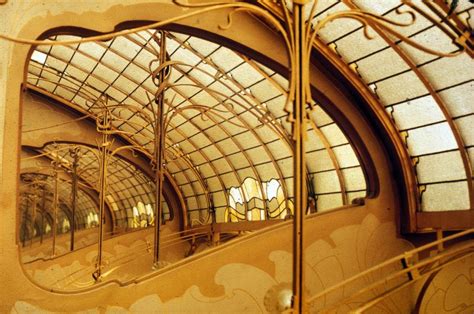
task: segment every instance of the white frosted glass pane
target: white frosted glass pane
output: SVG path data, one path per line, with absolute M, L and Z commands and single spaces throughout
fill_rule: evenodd
M 73 49 L 69 46 L 53 46 L 51 49 L 50 55 L 55 56 L 59 57 L 57 58 L 66 61 L 70 60 L 70 59 L 74 53 L 74 49 Z
M 450 128 L 447 123 L 442 123 L 409 131 L 408 141 L 408 145 L 410 154 L 414 156 L 424 154 L 453 149 L 457 147 L 454 137 Z
M 332 122 L 334 122 L 333 121 L 329 115 L 318 105 L 314 109 L 310 114 L 311 118 L 315 123 L 318 126 L 326 125 Z
M 190 37 L 188 41 L 187 41 L 195 50 L 200 52 L 201 54 L 205 56 L 209 55 L 212 51 L 216 50 L 216 49 L 220 46 L 212 42 L 195 37 Z
M 247 87 L 263 79 L 263 76 L 247 63 L 245 63 L 234 69 L 231 73 L 233 78 L 240 83 L 243 87 Z
M 366 82 L 372 82 L 392 75 L 403 71 L 408 69 L 408 65 L 398 56 L 398 54 L 391 49 L 387 49 L 380 52 L 367 58 L 357 62 L 359 74 L 363 77 Z
M 339 182 L 336 171 L 327 171 L 329 172 L 318 173 L 314 174 L 313 182 L 314 184 L 315 190 L 317 194 L 322 193 L 337 192 L 341 190 L 339 183 Z
M 462 137 L 464 141 L 464 145 L 469 146 L 470 146 L 474 145 L 474 115 L 470 115 L 465 117 L 456 119 L 455 122 L 459 129 Z
M 452 152 L 448 152 L 435 155 L 423 156 L 419 158 L 419 162 L 416 167 L 419 181 L 421 183 L 437 182 L 442 181 L 465 179 L 465 172 L 460 153 L 457 151 Z
M 434 100 L 431 96 L 428 96 L 409 101 L 393 107 L 393 116 L 397 124 L 399 129 L 408 129 L 428 124 L 445 120 L 442 112 Z
M 435 89 L 439 89 L 453 85 L 465 81 L 474 79 L 474 61 L 465 53 L 458 56 L 449 58 L 442 58 L 426 65 L 420 68 Z
M 267 144 L 267 146 L 271 151 L 275 159 L 278 159 L 286 157 L 292 155 L 292 153 L 289 147 L 281 140 Z
M 334 146 L 347 143 L 347 139 L 346 138 L 340 129 L 336 124 L 331 124 L 331 125 L 324 127 L 320 129 L 326 137 L 328 140 L 331 146 Z
M 211 58 L 213 62 L 214 62 L 225 72 L 226 72 L 233 68 L 242 62 L 244 61 L 239 57 L 232 51 L 224 47 L 219 48 L 216 52 L 212 54 Z
M 432 27 L 411 37 L 412 40 L 421 45 L 440 52 L 449 53 L 458 49 L 453 43 L 452 39 L 445 34 L 442 30 L 437 27 Z M 410 46 L 403 42 L 399 45 L 416 64 L 420 64 L 436 58 L 436 56 L 423 52 L 420 50 Z M 418 22 L 414 24 L 418 24 Z
M 445 90 L 439 93 L 439 94 L 447 106 L 452 117 L 469 114 L 474 112 L 474 82 L 471 82 Z
M 260 146 L 258 147 L 247 151 L 247 153 L 250 157 L 253 162 L 253 164 L 259 164 L 265 162 L 269 162 L 271 159 L 271 157 L 270 157 L 262 146 Z
M 410 71 L 382 81 L 376 84 L 376 93 L 380 98 L 383 104 L 387 105 L 404 101 L 418 96 L 423 95 L 428 93 L 426 89 L 423 84 L 412 71 Z
M 355 166 L 359 165 L 359 162 L 351 145 L 349 144 L 346 145 L 337 147 L 336 146 L 333 150 L 335 154 L 340 167 L 342 168 Z
M 281 94 L 281 92 L 271 83 L 267 80 L 264 80 L 250 87 L 251 91 L 251 92 L 257 99 L 261 101 L 266 101 L 264 100 L 269 99 Z
M 359 167 L 356 168 L 344 169 L 343 168 L 342 172 L 346 186 L 346 190 L 350 191 L 351 190 L 361 190 L 366 188 L 365 178 L 362 169 Z
M 307 135 L 308 139 L 306 143 L 306 147 L 305 147 L 307 152 L 309 151 L 320 150 L 325 148 L 324 144 L 323 144 L 322 140 L 315 131 L 309 129 Z
M 340 55 L 349 63 L 355 60 L 365 56 L 382 48 L 388 45 L 383 39 L 378 36 L 375 37 L 371 40 L 367 40 L 363 33 L 363 30 L 359 30 L 341 39 L 336 42 L 337 46 L 337 50 Z
M 343 205 L 341 194 L 337 193 L 336 194 L 324 195 L 319 195 L 317 199 L 317 208 L 318 212 L 322 212 L 339 207 Z
M 460 210 L 464 210 L 469 209 L 469 192 L 466 182 L 456 182 L 454 183 L 436 184 L 428 185 L 422 196 L 422 211 L 437 211 Z
M 326 170 L 334 169 L 334 166 L 327 151 L 323 150 L 324 151 L 318 151 L 306 154 L 306 160 L 308 169 L 310 173 Z

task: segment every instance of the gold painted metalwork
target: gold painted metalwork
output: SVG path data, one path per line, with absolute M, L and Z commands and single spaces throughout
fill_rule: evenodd
M 304 278 L 303 272 L 304 250 L 304 215 L 307 205 L 307 190 L 305 171 L 305 147 L 307 115 L 307 108 L 312 109 L 315 105 L 311 95 L 309 71 L 311 53 L 318 32 L 329 23 L 341 18 L 349 18 L 360 22 L 364 28 L 365 37 L 371 39 L 368 28 L 376 26 L 383 33 L 392 36 L 421 51 L 441 57 L 452 57 L 464 51 L 468 40 L 461 36 L 457 42 L 462 45 L 461 49 L 454 53 L 439 52 L 422 45 L 394 30 L 391 26 L 407 26 L 415 23 L 415 14 L 410 11 L 404 12 L 412 17 L 410 23 L 402 23 L 353 8 L 345 11 L 329 14 L 313 26 L 313 20 L 318 2 L 314 1 L 310 8 L 309 18 L 305 19 L 303 13 L 308 1 L 281 1 L 276 4 L 266 0 L 259 0 L 263 7 L 243 2 L 230 2 L 187 4 L 175 1 L 177 5 L 192 8 L 191 12 L 168 20 L 150 24 L 145 26 L 98 36 L 68 41 L 41 41 L 15 38 L 0 33 L 0 38 L 18 43 L 34 45 L 64 45 L 104 40 L 139 32 L 151 28 L 157 28 L 180 20 L 212 11 L 230 9 L 227 25 L 220 25 L 221 30 L 231 27 L 234 15 L 240 12 L 249 12 L 258 16 L 275 28 L 281 36 L 288 52 L 290 72 L 289 87 L 285 109 L 288 113 L 288 119 L 292 124 L 292 144 L 294 148 L 294 177 L 295 199 L 293 266 L 293 311 L 304 313 L 306 304 L 303 288 Z M 167 64 L 161 52 L 160 66 L 155 69 L 155 77 L 158 90 L 155 96 L 156 110 L 155 123 L 155 158 L 158 190 L 161 189 L 165 124 L 163 109 L 163 91 L 166 87 L 163 81 Z M 110 108 L 104 110 L 99 130 L 103 135 L 101 146 L 101 197 L 100 226 L 102 231 L 104 193 L 106 185 L 106 165 L 110 144 L 108 137 L 111 133 L 110 118 Z M 155 225 L 158 230 L 155 242 L 155 262 L 158 256 L 160 202 L 156 203 L 157 220 Z M 102 232 L 99 241 L 99 255 L 96 274 L 100 279 L 101 271 L 101 256 Z M 157 193 L 157 199 L 161 198 L 161 193 Z M 201 110 L 197 106 L 193 110 Z M 409 6 L 411 1 L 405 1 Z M 458 141 L 459 146 L 463 143 Z

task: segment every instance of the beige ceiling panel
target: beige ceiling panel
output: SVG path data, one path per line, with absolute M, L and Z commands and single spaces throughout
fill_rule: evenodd
M 425 191 L 422 196 L 422 211 L 438 211 L 461 210 L 469 209 L 469 197 L 468 199 L 469 191 L 466 182 L 456 182 L 450 183 L 428 185 Z
M 316 106 L 315 106 L 314 110 L 311 111 L 310 116 L 311 118 L 315 123 L 318 127 L 332 123 L 333 121 L 329 115 L 318 105 Z
M 74 80 L 72 81 L 83 82 L 87 77 L 88 73 L 87 73 L 82 70 L 75 67 L 71 65 L 69 65 L 65 72 L 68 75 L 62 80 L 63 82 L 66 78 L 69 81 Z
M 132 62 L 125 68 L 123 73 L 128 76 L 136 82 L 140 83 L 144 81 L 149 75 L 149 72 L 139 67 Z
M 474 81 L 470 81 L 470 82 L 451 88 L 442 91 L 439 94 L 445 103 L 448 108 L 451 115 L 453 117 L 474 113 Z
M 63 72 L 67 65 L 67 63 L 61 60 L 54 57 L 49 56 L 47 60 L 47 64 L 49 67 L 54 69 L 58 71 L 59 72 Z
M 223 207 L 227 206 L 227 198 L 225 193 L 224 193 L 218 192 L 220 193 L 213 193 L 213 200 L 214 206 L 219 207 Z
M 365 190 L 366 188 L 366 184 L 364 175 L 361 168 L 357 167 L 355 168 L 343 169 L 342 172 L 344 179 L 345 184 L 346 186 L 346 190 L 350 191 L 361 190 Z
M 232 139 L 225 139 L 227 140 L 220 141 L 217 145 L 220 149 L 228 155 L 237 152 L 241 151 L 240 150 L 237 145 L 236 145 Z
M 93 59 L 90 57 L 78 52 L 73 57 L 70 63 L 73 66 L 77 67 L 86 72 L 91 72 L 94 68 L 97 65 L 98 61 Z M 67 72 L 69 69 L 68 67 Z
M 260 82 L 251 86 L 250 88 L 251 92 L 255 97 L 261 101 L 265 101 L 265 100 L 273 98 L 281 94 L 280 90 L 273 84 L 269 81 L 268 80 L 264 80 Z
M 247 137 L 244 141 L 244 147 L 252 147 L 256 145 L 260 144 L 256 137 L 257 136 L 265 143 L 266 143 L 279 139 L 278 135 L 272 130 L 266 127 L 262 127 L 260 128 L 256 128 L 252 130 L 257 134 L 255 135 L 254 135 L 249 131 L 243 134 L 243 136 L 239 136 L 239 140 L 240 140 L 245 137 Z
M 211 160 L 214 159 L 221 157 L 222 157 L 222 155 L 216 147 L 212 146 L 208 146 L 208 147 L 202 149 L 203 153 L 205 153 Z
M 260 165 L 256 166 L 257 171 L 261 180 L 265 182 L 267 182 L 273 179 L 277 179 L 279 182 L 279 176 L 277 171 L 275 167 L 272 163 L 267 163 Z
M 441 123 L 439 124 L 433 125 L 409 131 L 408 142 L 409 151 L 412 156 L 448 150 L 457 148 L 457 147 L 452 131 L 447 123 Z
M 326 171 L 328 172 L 316 173 L 314 175 L 314 179 L 313 179 L 315 190 L 317 194 L 323 193 L 340 192 L 341 190 L 336 171 Z
M 401 72 L 409 69 L 408 65 L 400 58 L 396 52 L 391 49 L 386 49 L 369 57 L 364 59 L 357 62 L 357 69 L 359 73 L 363 78 L 365 82 L 373 82 Z
M 113 99 L 118 102 L 120 102 L 128 95 L 123 91 L 118 89 L 111 86 L 109 87 L 106 93 Z
M 418 178 L 420 184 L 434 182 L 461 180 L 466 179 L 463 163 L 459 151 L 451 151 L 453 152 L 440 153 L 440 154 L 424 156 L 420 157 L 417 166 L 416 166 Z
M 248 131 L 241 134 L 234 136 L 234 139 L 236 139 L 243 149 L 246 149 L 254 147 L 260 144 L 255 136 L 249 131 Z M 268 130 L 264 130 L 260 132 L 258 131 L 261 129 L 256 129 L 257 133 L 261 135 L 264 139 L 265 141 L 265 137 L 269 138 L 270 140 L 273 138 L 272 136 L 267 134 L 268 132 L 269 134 Z
M 219 46 L 219 45 L 215 43 L 196 37 L 190 37 L 187 42 L 189 43 L 191 47 L 200 53 L 205 56 L 207 56 L 220 47 Z
M 244 87 L 248 87 L 256 83 L 261 80 L 262 80 L 262 76 L 261 75 L 257 70 L 247 63 L 244 63 L 239 66 L 231 71 L 233 78 L 237 81 Z
M 253 162 L 253 164 L 258 164 L 268 162 L 271 158 L 266 151 L 262 146 L 258 146 L 258 147 L 248 150 L 247 149 L 247 154 L 248 154 Z
M 115 38 L 113 44 L 112 42 L 111 48 L 115 50 L 116 51 L 123 53 L 127 53 L 129 55 L 135 55 L 139 52 L 140 48 L 140 46 L 126 38 L 120 36 Z
M 462 137 L 466 146 L 473 146 L 474 144 L 474 115 L 470 115 L 468 116 L 456 119 L 455 122 L 459 129 Z
M 282 141 L 284 140 L 277 140 L 277 141 L 267 144 L 267 148 L 272 152 L 272 156 L 276 159 L 278 159 L 291 156 L 292 154 L 291 150 L 288 145 L 287 145 Z
M 129 95 L 130 94 L 137 88 L 137 84 L 128 79 L 123 76 L 119 76 L 115 82 L 114 81 L 114 86 L 115 86 Z
M 214 202 L 216 202 L 216 199 L 220 199 L 224 198 L 224 204 L 217 204 L 215 203 L 216 206 L 221 206 L 225 204 L 225 195 L 224 190 L 225 192 L 225 186 L 222 186 L 218 178 L 219 177 L 214 176 L 206 179 L 207 184 L 210 191 L 213 191 Z
M 87 42 L 85 43 L 81 43 L 79 49 L 79 53 L 83 53 L 88 55 L 91 58 L 95 60 L 99 60 L 103 55 L 107 49 L 106 47 L 102 47 L 100 44 L 93 42 Z
M 191 161 L 192 159 L 193 164 L 198 165 L 202 164 L 207 162 L 205 158 L 199 151 L 196 151 L 190 154 Z
M 434 50 L 440 52 L 449 53 L 460 49 L 454 45 L 452 39 L 443 32 L 437 27 L 432 27 L 428 29 L 411 37 L 416 43 Z M 405 43 L 401 43 L 399 46 L 405 51 L 416 64 L 420 64 L 436 58 L 437 57 L 431 54 L 426 53 Z M 417 21 L 416 25 L 420 25 Z
M 342 168 L 347 167 L 358 166 L 359 162 L 351 145 L 347 143 L 347 145 L 340 146 L 333 148 L 333 150 L 340 167 Z
M 360 8 L 369 12 L 377 14 L 383 14 L 395 7 L 401 4 L 399 0 L 391 0 L 377 1 L 375 2 L 371 0 L 354 0 L 353 2 Z
M 200 62 L 200 58 L 190 51 L 181 47 L 181 48 L 176 51 L 173 55 L 173 60 L 179 61 L 187 65 L 188 66 L 194 66 Z
M 65 46 L 55 45 L 57 46 L 53 46 L 52 45 L 50 54 L 53 56 L 57 56 L 58 58 L 66 61 L 70 60 L 74 53 L 76 45 L 71 45 Z M 46 46 L 38 46 L 39 50 L 44 49 L 47 51 L 48 47 Z M 70 39 L 77 39 L 77 37 L 73 37 Z M 60 39 L 63 40 L 65 39 Z
M 319 137 L 317 133 L 315 133 L 313 129 L 309 129 L 307 134 L 308 138 L 305 148 L 306 148 L 306 152 L 310 152 L 312 151 L 324 149 L 325 147 L 323 143 L 321 138 Z
M 242 183 L 238 181 L 237 178 L 234 173 L 229 173 L 221 175 L 221 178 L 227 188 L 240 186 L 241 184 Z
M 435 89 L 439 89 L 457 84 L 466 81 L 474 79 L 474 60 L 465 53 L 463 53 L 455 57 L 447 58 L 442 58 L 419 68 L 426 76 L 432 84 Z
M 322 133 L 326 136 L 327 139 L 331 146 L 334 146 L 344 144 L 348 142 L 345 136 L 342 132 L 340 128 L 335 124 L 332 124 L 321 128 Z
M 87 79 L 87 84 L 93 88 L 99 90 L 99 91 L 103 91 L 109 87 L 109 85 L 101 80 L 94 76 L 89 76 Z
M 36 85 L 45 90 L 52 91 L 57 85 L 56 83 L 52 83 L 45 80 L 40 80 L 38 84 Z
M 217 173 L 224 173 L 233 171 L 231 167 L 225 158 L 219 158 L 219 159 L 212 161 L 212 163 L 217 171 Z
M 56 94 L 63 98 L 67 100 L 70 100 L 74 95 L 74 93 L 60 86 L 56 89 L 55 94 Z
M 252 169 L 253 168 L 248 167 L 247 168 L 243 168 L 238 170 L 237 172 L 242 180 L 244 181 L 247 178 L 252 178 L 257 179 L 255 178 L 255 174 Z
M 289 177 L 284 179 L 287 189 L 288 198 L 293 198 L 294 196 L 294 181 L 293 177 Z
M 214 142 L 222 140 L 228 137 L 227 136 L 221 129 L 220 126 L 216 125 L 206 130 L 206 132 L 211 138 Z
M 152 61 L 158 59 L 158 57 L 151 53 L 151 52 L 144 49 L 141 53 L 136 56 L 133 62 L 135 63 L 144 69 L 149 70 L 149 66 Z M 155 64 L 157 64 L 156 61 Z
M 362 29 L 360 29 L 347 36 L 344 37 L 336 42 L 337 51 L 343 58 L 348 64 L 358 59 L 366 56 L 387 46 L 387 43 L 379 36 L 375 34 L 374 38 L 369 40 L 365 37 Z M 370 30 L 371 35 L 376 33 L 372 30 Z
M 234 167 L 238 169 L 241 168 L 248 167 L 251 165 L 242 153 L 235 153 L 237 154 L 228 155 L 227 157 L 230 161 L 230 162 Z
M 175 173 L 180 171 L 180 170 L 176 163 L 172 162 L 168 162 L 166 165 L 166 168 L 169 173 Z
M 204 179 L 215 175 L 216 174 L 210 164 L 209 164 L 206 163 L 199 166 L 199 171 Z M 218 167 L 216 167 L 217 170 L 220 174 L 223 170 Z M 214 165 L 219 164 L 220 166 L 220 163 L 218 162 L 213 162 Z M 225 167 L 224 165 L 223 168 Z
M 215 63 L 225 72 L 227 72 L 242 63 L 242 59 L 235 54 L 235 53 L 228 49 L 223 47 L 222 47 L 212 54 L 211 59 L 214 63 Z
M 277 161 L 277 163 L 284 177 L 292 177 L 293 175 L 293 160 L 290 158 L 286 158 L 288 159 L 282 159 Z
M 211 96 L 208 92 L 203 90 L 198 93 L 191 98 L 192 102 L 198 105 L 203 106 L 209 107 L 213 107 L 219 104 L 219 100 Z
M 435 100 L 431 96 L 427 96 L 396 105 L 393 108 L 393 116 L 397 124 L 398 128 L 404 130 L 436 122 L 444 121 L 445 119 L 443 114 Z
M 386 105 L 397 103 L 403 101 L 417 97 L 423 95 L 428 94 L 427 90 L 420 80 L 418 78 L 414 72 L 410 71 L 382 81 L 376 84 L 376 93 L 380 98 L 382 103 Z
M 307 166 L 310 173 L 332 169 L 334 169 L 334 166 L 332 161 L 327 151 L 323 150 L 324 151 L 318 151 L 305 154 L 308 161 L 307 163 L 309 165 Z
M 337 193 L 335 194 L 323 195 L 319 195 L 317 199 L 317 208 L 318 212 L 322 212 L 339 207 L 343 205 L 341 194 Z

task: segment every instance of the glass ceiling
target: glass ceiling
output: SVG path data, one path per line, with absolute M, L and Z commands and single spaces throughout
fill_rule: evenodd
M 402 137 L 415 168 L 421 199 L 421 210 L 426 211 L 438 211 L 466 209 L 473 208 L 473 193 L 468 184 L 473 178 L 472 166 L 474 158 L 474 62 L 469 52 L 463 52 L 454 57 L 444 58 L 425 53 L 410 46 L 389 35 L 381 36 L 380 30 L 375 27 L 368 29 L 374 38 L 370 40 L 364 36 L 364 30 L 358 22 L 348 19 L 341 19 L 329 24 L 320 31 L 320 38 L 326 45 L 331 45 L 349 66 L 357 71 L 362 79 L 378 98 Z M 408 27 L 393 27 L 401 34 L 431 49 L 447 53 L 459 52 L 460 48 L 452 42 L 458 41 L 465 32 L 472 33 L 473 24 L 471 17 L 474 7 L 469 1 L 459 1 L 455 12 L 459 21 L 456 27 L 448 26 L 447 22 L 441 23 L 444 29 L 434 25 L 433 21 L 440 21 L 447 15 L 429 2 L 416 1 L 413 7 L 410 1 L 403 5 L 398 1 L 319 1 L 318 12 L 325 12 L 317 17 L 318 20 L 331 13 L 356 8 L 378 14 L 393 20 L 407 22 L 407 14 L 401 15 L 397 13 L 397 9 L 403 12 L 410 9 L 416 17 L 415 23 Z
M 186 201 L 190 220 L 203 222 L 203 212 L 207 212 L 212 204 L 216 210 L 218 223 L 225 221 L 225 213 L 229 206 L 229 190 L 242 186 L 246 178 L 256 179 L 262 200 L 269 200 L 264 184 L 274 179 L 280 183 L 288 206 L 293 194 L 292 154 L 289 137 L 290 126 L 285 120 L 286 114 L 283 110 L 288 84 L 286 79 L 259 63 L 222 46 L 194 37 L 174 32 L 164 32 L 166 39 L 166 52 L 172 63 L 165 94 L 165 109 L 169 122 L 166 132 L 165 168 L 176 181 Z M 157 89 L 150 76 L 149 64 L 158 58 L 159 44 L 153 38 L 160 38 L 159 31 L 150 30 L 105 41 L 66 46 L 38 46 L 32 56 L 28 72 L 28 86 L 47 95 L 59 96 L 68 105 L 84 114 L 96 113 L 94 103 L 103 94 L 109 95 L 109 104 L 134 106 L 149 112 L 154 104 L 152 100 Z M 365 178 L 356 154 L 341 130 L 331 118 L 318 106 L 311 116 L 307 149 L 308 159 L 307 170 L 318 211 L 338 207 L 366 194 Z M 134 111 L 122 107 L 113 110 L 115 118 L 114 128 L 128 133 L 124 136 L 131 142 L 144 147 L 151 153 L 153 149 L 153 130 L 148 120 Z M 79 37 L 59 35 L 49 38 L 53 40 L 75 39 Z M 254 200 L 246 198 L 244 193 L 243 206 L 247 211 Z

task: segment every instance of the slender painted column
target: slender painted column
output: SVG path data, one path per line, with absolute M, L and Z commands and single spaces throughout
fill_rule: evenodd
M 304 60 L 305 42 L 304 38 L 305 22 L 303 16 L 303 8 L 306 1 L 300 0 L 298 1 L 293 1 L 293 29 L 295 37 L 295 51 L 293 67 L 296 91 L 293 106 L 293 118 L 294 116 L 293 131 L 294 159 L 293 158 L 294 174 L 294 190 L 295 192 L 293 242 L 293 306 L 294 312 L 300 313 L 305 312 L 304 287 L 304 248 L 303 244 L 304 236 L 304 217 L 307 205 L 307 190 L 305 174 L 305 140 L 306 126 L 305 122 L 306 104 L 304 89 L 304 84 L 305 64 Z
M 155 182 L 156 186 L 155 193 L 155 204 L 154 208 L 155 216 L 154 245 L 154 267 L 158 268 L 160 244 L 160 230 L 162 215 L 162 201 L 163 179 L 163 167 L 165 142 L 164 117 L 164 90 L 158 95 L 156 95 L 155 102 L 157 106 L 155 118 L 156 119 L 155 132 L 155 144 L 154 155 L 156 163 L 155 168 Z M 160 43 L 159 60 L 161 65 L 166 62 L 166 34 L 161 30 Z M 158 79 L 158 88 L 164 82 L 166 71 L 166 67 L 163 67 L 160 71 Z

